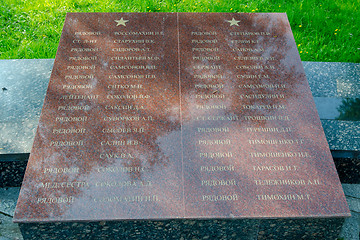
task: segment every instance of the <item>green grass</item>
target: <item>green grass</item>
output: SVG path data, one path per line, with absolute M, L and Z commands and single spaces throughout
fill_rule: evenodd
M 302 61 L 353 62 L 360 63 L 360 0 L 305 0 L 299 1 L 291 0 L 287 1 L 283 0 L 268 1 L 260 0 L 239 1 L 231 0 L 164 0 L 160 1 L 150 0 L 134 0 L 128 1 L 112 0 L 0 0 L 0 59 L 54 58 L 55 56 L 66 12 L 286 12 L 288 16 Z

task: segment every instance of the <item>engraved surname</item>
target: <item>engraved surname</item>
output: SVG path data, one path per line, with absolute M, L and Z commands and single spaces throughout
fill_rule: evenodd
M 284 105 L 242 105 L 243 109 L 253 110 L 257 109 L 255 110 L 262 109 L 286 109 L 286 106 Z
M 240 56 L 232 58 L 235 60 L 246 61 L 260 61 L 275 60 L 275 58 L 273 57 L 265 57 L 257 56 L 253 56 L 247 57 Z
M 117 70 L 122 70 L 126 69 L 137 70 L 153 70 L 157 68 L 157 66 L 155 65 L 113 65 L 109 67 L 111 68 L 109 69 L 114 70 L 114 69 Z
M 119 116 L 109 117 L 107 116 L 102 119 L 105 121 L 143 121 L 152 121 L 154 120 L 152 116 L 140 117 L 142 116 Z
M 94 198 L 94 202 L 153 202 L 160 201 L 157 195 L 149 195 L 147 196 L 140 195 L 136 196 L 121 196 L 107 197 L 103 197 L 99 199 Z
M 263 70 L 264 69 L 266 70 L 271 69 L 275 69 L 275 66 L 259 65 L 240 65 L 242 66 L 237 66 L 234 68 L 239 69 L 257 69 L 255 70 L 259 69 Z
M 258 185 L 272 185 L 270 186 L 277 185 L 307 185 L 306 181 L 302 179 L 271 179 L 267 180 L 254 180 L 255 184 Z
M 250 152 L 249 155 L 254 158 L 265 158 L 263 157 L 270 158 L 295 158 L 297 157 L 302 158 L 306 158 L 310 157 L 309 153 L 307 152 Z
M 146 108 L 142 105 L 105 105 L 105 109 L 108 110 L 143 110 Z
M 137 47 L 133 48 L 112 48 L 111 51 L 116 52 L 141 52 L 150 51 L 150 48 L 140 48 Z
M 242 39 L 244 40 L 231 40 L 231 43 L 236 44 L 256 44 L 260 42 L 257 40 L 246 40 Z
M 117 36 L 152 36 L 165 35 L 163 31 L 159 32 L 146 32 L 142 31 L 138 32 L 133 31 L 131 32 L 114 32 L 114 35 Z
M 230 32 L 230 36 L 269 36 L 270 34 L 270 32 Z
M 301 144 L 305 141 L 302 139 L 250 139 L 248 140 L 249 144 L 283 144 Z
M 238 86 L 240 87 L 238 88 L 253 89 L 284 89 L 286 88 L 286 84 L 243 84 Z
M 279 133 L 292 132 L 291 128 L 287 127 L 286 128 L 270 127 L 255 127 L 257 128 L 251 127 L 246 127 L 246 131 L 249 132 L 268 132 L 270 133 L 275 132 Z
M 112 140 L 110 141 L 101 141 L 100 144 L 102 146 L 119 146 L 132 145 L 136 146 L 134 145 L 139 145 L 140 142 L 137 140 Z
M 272 194 L 270 195 L 262 194 L 260 195 L 256 195 L 258 200 L 269 201 L 279 201 L 277 200 L 284 201 L 301 200 L 308 200 L 310 199 L 310 195 L 308 194 L 286 194 L 282 195 L 278 194 Z
M 95 185 L 97 187 L 141 187 L 152 186 L 152 182 L 150 181 L 111 181 L 107 181 L 105 182 L 96 182 Z
M 212 31 L 210 32 L 191 32 L 191 35 L 196 36 L 212 36 L 217 35 L 217 32 Z
M 112 41 L 115 43 L 128 44 L 146 44 L 150 43 L 152 44 L 156 42 L 152 39 L 126 39 L 124 40 L 116 40 Z
M 272 165 L 268 166 L 253 166 L 253 170 L 256 171 L 294 171 L 298 170 L 298 167 L 294 165 L 276 166 L 278 165 Z
M 240 99 L 284 99 L 285 97 L 285 95 L 283 94 L 241 94 L 239 95 Z
M 249 139 L 248 142 L 253 145 L 254 144 L 272 145 L 274 145 L 278 144 L 278 140 L 276 139 Z
M 147 169 L 144 167 L 98 167 L 94 169 L 100 173 L 124 173 L 141 172 L 145 172 Z
M 147 99 L 151 97 L 152 96 L 145 94 L 147 95 L 141 94 L 125 94 L 123 95 L 107 95 L 107 99 Z
M 134 61 L 139 61 L 156 60 L 154 61 L 160 60 L 160 57 L 154 56 L 115 56 L 110 58 L 112 59 L 110 60 L 125 61 L 131 61 L 136 60 Z
M 265 50 L 266 49 L 259 47 L 261 48 L 234 48 L 233 51 L 236 52 L 264 52 Z
M 129 75 L 109 75 L 109 79 L 141 79 L 143 78 L 152 79 L 156 78 L 156 75 L 137 75 L 131 74 Z
M 141 84 L 119 84 L 115 85 L 108 85 L 107 88 L 110 89 L 142 89 L 143 87 L 143 85 Z
M 112 159 L 117 158 L 128 159 L 132 159 L 135 157 L 132 154 L 128 153 L 100 153 L 99 156 L 100 159 Z
M 106 116 L 102 119 L 105 121 L 140 121 L 140 116 L 120 116 L 108 117 Z
M 142 105 L 105 105 L 105 109 L 108 110 L 143 110 L 146 108 Z
M 258 75 L 245 74 L 243 75 L 236 75 L 237 79 L 238 78 L 244 79 L 242 78 L 249 79 L 256 79 L 265 78 L 269 78 L 269 75 L 258 74 Z
M 145 129 L 143 128 L 105 128 L 101 130 L 103 131 L 101 132 L 106 133 L 144 133 Z
M 290 120 L 289 116 L 244 116 L 245 120 L 260 121 L 267 121 L 272 120 L 272 121 L 276 120 L 285 121 L 290 121 Z

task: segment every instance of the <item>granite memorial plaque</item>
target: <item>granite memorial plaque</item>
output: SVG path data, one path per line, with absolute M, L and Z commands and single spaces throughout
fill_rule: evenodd
M 350 215 L 303 69 L 286 15 L 281 13 L 69 13 L 66 18 L 40 120 L 15 213 L 14 220 L 19 223 L 25 239 L 58 239 L 64 236 L 68 239 L 90 238 L 113 239 L 173 238 L 282 239 L 336 237 L 344 219 Z

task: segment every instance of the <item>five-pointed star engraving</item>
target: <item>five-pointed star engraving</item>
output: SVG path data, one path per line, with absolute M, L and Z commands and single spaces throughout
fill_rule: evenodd
M 118 24 L 115 26 L 117 26 L 121 25 L 126 26 L 126 22 L 130 21 L 128 20 L 124 20 L 122 17 L 120 20 L 116 20 L 114 21 Z
M 241 21 L 238 21 L 233 18 L 231 19 L 233 20 L 225 20 L 230 23 L 230 26 L 236 25 L 234 26 L 239 26 L 238 23 L 239 22 Z

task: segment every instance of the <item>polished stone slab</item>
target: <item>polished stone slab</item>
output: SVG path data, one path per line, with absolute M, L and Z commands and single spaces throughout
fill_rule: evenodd
M 22 60 L 0 60 L 0 121 L 0 187 L 16 187 L 21 185 L 30 151 L 32 146 L 35 133 L 49 80 L 50 75 L 53 64 L 53 59 L 24 59 Z
M 242 23 L 240 28 L 226 26 L 226 14 L 219 19 L 210 15 L 185 14 L 179 16 L 180 58 L 181 99 L 184 179 L 185 195 L 185 208 L 192 217 L 198 217 L 198 213 L 207 216 L 224 217 L 228 216 L 265 217 L 303 217 L 307 215 L 328 215 L 315 205 L 327 202 L 325 195 L 334 197 L 339 193 L 315 194 L 331 190 L 326 186 L 335 186 L 337 179 L 336 174 L 331 177 L 320 168 L 330 169 L 331 156 L 324 153 L 327 146 L 300 60 L 292 36 L 288 34 L 290 30 L 283 18 L 278 15 L 240 15 L 237 20 Z M 279 200 L 289 194 L 295 194 L 306 201 Z M 298 184 L 281 183 L 283 180 L 303 182 Z M 313 183 L 315 175 L 321 178 L 321 184 Z M 219 34 L 218 23 L 223 23 Z M 242 201 L 236 201 L 238 196 Z
M 28 158 L 35 134 L 37 124 L 26 125 L 25 122 L 37 122 L 39 117 L 50 76 L 49 72 L 53 65 L 54 59 L 23 59 L 21 60 L 0 60 L 0 76 L 1 86 L 7 89 L 3 96 L 10 94 L 17 93 L 19 97 L 12 97 L 12 105 L 9 105 L 5 97 L 0 98 L 0 105 L 13 107 L 4 109 L 1 122 L 2 129 L 0 153 L 0 187 L 15 187 L 20 186 L 23 179 Z M 346 98 L 339 98 L 330 93 L 317 91 L 317 83 L 323 86 L 326 82 L 331 85 L 336 84 L 338 75 L 333 69 L 349 69 L 349 65 L 356 70 L 359 64 L 341 63 L 303 62 L 305 72 L 311 88 L 313 96 L 323 96 L 321 97 L 314 97 L 315 103 L 335 162 L 340 179 L 342 183 L 360 183 L 360 161 L 357 152 L 360 147 L 360 140 L 359 121 L 351 121 L 351 119 L 341 120 L 336 120 L 340 115 L 338 108 Z M 347 88 L 351 88 L 354 92 L 358 91 L 355 84 L 359 79 L 353 78 L 354 74 L 348 73 L 342 76 L 347 84 Z M 34 92 L 33 96 L 37 97 L 36 103 L 42 104 L 29 104 L 29 102 L 24 102 L 24 96 L 27 96 L 30 90 Z M 20 109 L 23 105 L 27 105 L 26 109 L 30 114 L 19 114 L 14 118 L 12 113 L 14 109 Z M 19 87 L 15 90 L 10 86 L 14 83 L 20 82 L 22 86 L 27 86 L 32 82 L 36 87 L 31 89 L 24 87 Z M 352 116 L 359 111 L 352 111 L 346 116 Z M 343 71 L 341 72 L 349 72 L 349 70 Z M 17 73 L 27 73 L 25 74 L 15 74 Z M 327 76 L 326 78 L 318 76 Z M 359 97 L 357 94 L 353 97 Z M 9 145 L 13 147 L 4 147 Z M 17 128 L 14 126 L 21 126 Z
M 50 72 L 53 66 L 54 59 L 19 59 L 15 60 L 0 60 L 0 79 L 1 87 L 8 89 L 3 92 L 0 99 L 1 106 L 5 106 L 2 110 L 1 121 L 0 121 L 2 129 L 0 153 L 7 154 L 30 153 L 37 125 L 50 76 Z M 335 90 L 331 91 L 325 85 L 336 86 L 339 76 L 342 78 L 341 82 L 346 83 L 342 88 L 351 89 L 355 93 L 359 93 L 358 79 L 356 74 L 360 64 L 350 63 L 302 62 L 315 102 L 322 124 L 328 124 L 329 120 L 339 120 L 340 113 L 337 108 L 340 106 L 342 101 L 347 100 L 346 95 L 335 95 L 339 92 L 335 86 Z M 357 122 L 353 123 L 345 123 L 337 121 L 330 121 L 335 123 L 344 124 L 344 128 L 348 128 L 350 132 L 343 135 L 346 136 L 350 135 L 355 137 L 348 137 L 348 141 L 340 141 L 335 144 L 332 139 L 336 138 L 336 131 L 327 132 L 327 129 L 324 129 L 328 142 L 330 139 L 330 150 L 357 150 L 358 141 L 355 140 L 360 137 L 360 132 L 356 130 Z M 28 101 L 24 101 L 24 96 L 27 96 L 29 91 L 34 92 L 33 97 L 37 98 L 33 104 Z M 21 113 L 15 109 L 21 109 L 25 104 L 27 113 Z M 11 105 L 5 96 L 16 94 L 18 95 L 11 97 Z M 353 94 L 351 99 L 359 99 L 360 94 Z M 16 89 L 10 86 L 14 83 L 20 83 Z M 25 124 L 30 121 L 34 124 Z M 14 118 L 14 112 L 18 113 Z M 344 119 L 350 121 L 352 119 Z
M 359 80 L 360 74 L 360 64 L 356 63 L 349 63 L 327 62 L 302 62 L 314 97 L 358 98 L 360 97 L 360 84 Z
M 321 97 L 315 97 L 314 100 L 317 107 L 320 119 L 327 120 L 353 121 L 360 122 L 360 98 L 343 98 Z
M 326 120 L 322 120 L 322 125 L 326 134 L 327 140 L 329 145 L 332 150 L 338 150 L 359 151 L 360 149 L 360 126 L 358 121 L 348 121 Z
M 287 235 L 307 237 L 337 236 L 344 218 L 350 215 L 296 47 L 287 19 L 285 14 L 177 13 L 91 13 L 87 14 L 69 13 L 66 19 L 34 143 L 14 218 L 20 225 L 25 238 L 36 239 L 41 232 L 55 238 L 67 232 L 70 226 L 80 231 L 73 238 L 88 237 L 88 232 L 99 237 L 121 238 L 116 232 L 131 227 L 142 228 L 144 236 L 203 237 L 203 231 L 216 237 L 221 233 L 229 238 L 252 239 L 257 233 L 259 238 L 276 237 L 286 239 Z M 187 233 L 193 224 L 203 226 L 199 233 Z M 231 221 L 236 227 L 228 229 Z M 172 229 L 182 230 L 174 233 Z
M 25 153 L 29 153 L 32 145 L 34 136 L 48 84 L 51 71 L 53 64 L 53 60 L 46 59 L 26 60 L 0 60 L 0 101 L 1 105 L 0 112 L 0 154 Z

